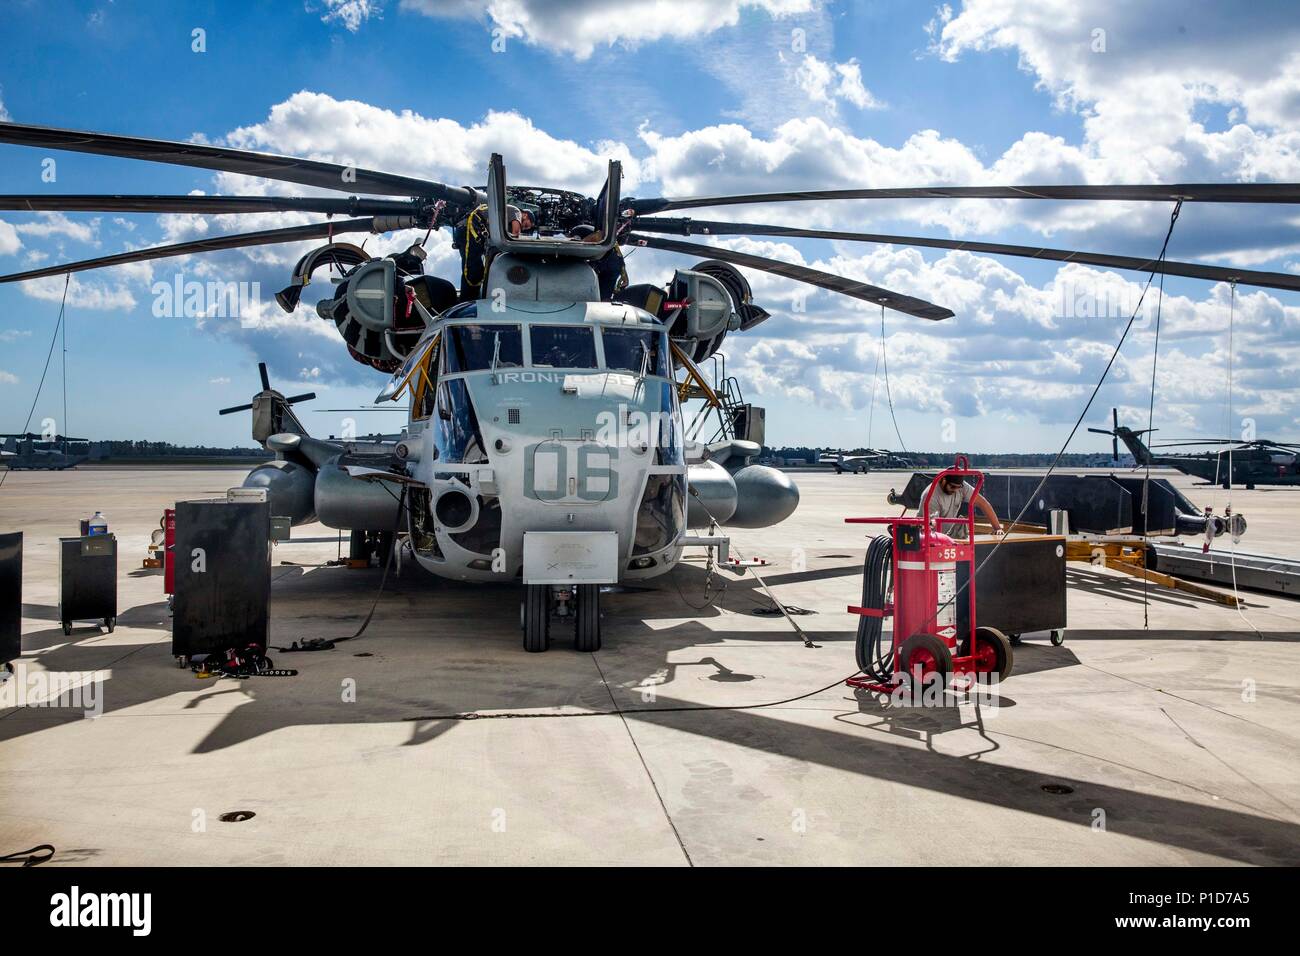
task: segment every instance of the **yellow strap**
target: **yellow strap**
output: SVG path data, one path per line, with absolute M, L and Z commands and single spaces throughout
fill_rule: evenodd
M 423 357 L 412 369 L 394 394 L 394 399 L 400 397 L 410 386 L 417 373 L 421 376 L 426 384 L 430 383 L 427 371 L 427 367 L 432 357 L 437 350 L 441 332 L 437 332 L 434 336 Z M 416 397 L 413 391 L 412 398 Z
M 713 407 L 717 408 L 721 407 L 721 403 L 713 389 L 707 383 L 693 362 L 677 344 L 670 339 L 670 348 L 679 365 L 687 371 L 688 379 L 694 380 L 704 393 L 709 404 Z M 684 388 L 688 383 L 683 383 Z

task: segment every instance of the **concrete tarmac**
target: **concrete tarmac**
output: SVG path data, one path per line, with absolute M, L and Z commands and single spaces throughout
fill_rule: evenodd
M 82 468 L 64 473 L 13 472 L 0 490 L 0 530 L 25 532 L 22 678 L 69 671 L 102 675 L 101 717 L 70 707 L 0 707 L 0 855 L 45 842 L 57 847 L 52 864 L 465 864 L 842 865 L 851 864 L 1272 865 L 1300 863 L 1300 601 L 1252 593 L 1243 611 L 1089 566 L 1069 565 L 1069 630 L 1064 647 L 1027 634 L 995 705 L 898 709 L 840 683 L 855 670 L 853 644 L 865 535 L 843 517 L 897 513 L 883 499 L 907 474 L 796 474 L 803 500 L 795 516 L 775 528 L 733 532 L 735 551 L 773 562 L 763 575 L 781 601 L 817 612 L 796 618 L 817 646 L 806 648 L 783 617 L 753 613 L 771 604 L 751 576 L 706 572 L 696 556 L 650 588 L 603 595 L 604 649 L 580 655 L 559 623 L 546 655 L 522 651 L 517 587 L 450 584 L 410 568 L 390 581 L 367 633 L 328 652 L 272 655 L 297 677 L 207 681 L 175 666 L 160 573 L 139 568 L 163 508 L 180 499 L 218 496 L 242 480 L 245 468 Z M 352 634 L 376 596 L 380 571 L 317 567 L 338 554 L 336 532 L 313 524 L 274 549 L 272 643 Z M 114 634 L 84 623 L 65 638 L 58 623 L 56 542 L 101 509 L 119 540 L 119 618 Z M 1242 550 L 1299 557 L 1300 487 L 1233 491 L 1233 504 L 1251 523 Z M 1226 493 L 1174 477 L 1196 503 L 1223 506 Z M 454 714 L 549 716 L 455 721 Z M 236 810 L 255 814 L 237 823 L 219 819 Z

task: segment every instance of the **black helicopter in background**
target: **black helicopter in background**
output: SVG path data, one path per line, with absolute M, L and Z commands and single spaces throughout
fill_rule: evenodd
M 1263 439 L 1244 440 L 1230 439 L 1196 439 L 1167 442 L 1149 447 L 1141 440 L 1141 436 L 1157 429 L 1134 430 L 1118 424 L 1118 409 L 1113 409 L 1113 430 L 1089 428 L 1090 432 L 1112 436 L 1114 458 L 1118 460 L 1118 444 L 1121 440 L 1132 454 L 1138 466 L 1151 465 L 1171 467 L 1185 474 L 1200 478 L 1211 484 L 1217 483 L 1226 489 L 1230 484 L 1252 489 L 1257 485 L 1300 485 L 1300 443 L 1277 442 Z M 1153 452 L 1151 448 L 1188 447 L 1196 445 L 1218 446 L 1217 450 L 1182 454 L 1162 454 Z

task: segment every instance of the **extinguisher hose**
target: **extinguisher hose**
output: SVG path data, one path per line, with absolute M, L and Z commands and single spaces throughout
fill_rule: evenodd
M 861 607 L 883 610 L 892 584 L 892 538 L 886 534 L 873 538 L 867 549 L 864 563 Z M 887 653 L 883 644 L 883 617 L 859 615 L 856 642 L 856 656 L 859 669 L 873 679 L 885 684 L 891 680 L 893 651 L 892 642 Z

